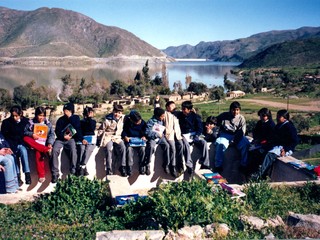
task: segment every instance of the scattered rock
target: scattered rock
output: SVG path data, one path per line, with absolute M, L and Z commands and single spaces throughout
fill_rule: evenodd
M 162 240 L 165 236 L 165 235 L 164 231 L 156 230 L 143 230 L 139 231 L 121 230 L 113 230 L 115 231 L 105 232 L 100 232 L 96 233 L 96 240 L 146 240 L 144 239 L 153 240 Z
M 289 216 L 287 221 L 289 226 L 302 227 L 307 228 L 311 228 L 315 230 L 316 231 L 320 231 L 320 216 L 318 215 L 311 214 L 305 215 L 301 214 L 289 213 Z
M 265 227 L 265 223 L 264 220 L 261 219 L 257 217 L 251 216 L 242 216 L 240 217 L 242 221 L 250 226 L 254 229 L 260 230 Z
M 179 240 L 186 239 L 184 240 L 191 239 L 201 239 L 204 233 L 204 231 L 201 226 L 197 225 L 193 226 L 186 226 L 182 228 L 177 231 L 177 235 Z

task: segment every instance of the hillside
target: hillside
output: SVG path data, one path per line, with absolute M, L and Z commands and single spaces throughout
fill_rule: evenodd
M 203 58 L 210 59 L 214 61 L 237 61 L 241 62 L 246 59 L 264 50 L 272 45 L 288 41 L 318 37 L 320 38 L 320 27 L 304 27 L 294 30 L 272 31 L 256 34 L 246 38 L 232 40 L 209 42 L 201 42 L 195 46 L 187 45 L 183 45 L 175 47 L 169 47 L 163 51 L 169 56 L 177 58 Z
M 305 66 L 311 64 L 320 64 L 320 38 L 315 38 L 313 39 L 300 40 L 290 41 L 273 45 L 265 50 L 250 58 L 244 61 L 239 67 L 242 68 L 271 67 L 294 66 Z
M 165 57 L 164 53 L 139 38 L 133 34 L 121 28 L 102 25 L 96 22 L 92 19 L 79 13 L 67 10 L 55 8 L 42 8 L 32 11 L 18 11 L 0 7 L 0 57 L 35 57 L 33 56 L 47 57 L 84 56 L 94 58 L 104 58 L 112 56 L 144 56 Z

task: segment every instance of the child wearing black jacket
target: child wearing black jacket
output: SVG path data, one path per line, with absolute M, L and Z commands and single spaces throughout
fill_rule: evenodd
M 84 140 L 84 144 L 81 143 L 77 144 L 77 151 L 78 155 L 77 166 L 77 175 L 80 176 L 85 176 L 89 175 L 86 166 L 91 155 L 95 148 L 96 144 L 96 138 L 95 134 L 96 126 L 96 122 L 93 118 L 94 112 L 93 108 L 89 107 L 85 107 L 83 113 L 83 118 L 80 123 L 81 123 L 81 129 Z

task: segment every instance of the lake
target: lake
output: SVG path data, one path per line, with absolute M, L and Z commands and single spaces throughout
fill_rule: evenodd
M 106 65 L 99 65 L 87 67 L 66 68 L 62 67 L 33 67 L 15 66 L 11 65 L 7 66 L 0 66 L 0 80 L 1 84 L 0 88 L 10 89 L 12 91 L 14 87 L 25 84 L 33 80 L 35 81 L 38 86 L 42 85 L 60 89 L 62 85 L 60 78 L 70 73 L 72 78 L 84 78 L 88 81 L 93 79 L 98 82 L 103 86 L 107 86 L 116 79 L 122 80 L 128 83 L 132 83 L 137 71 L 141 71 L 144 64 L 132 62 L 127 63 L 114 63 Z M 193 82 L 201 82 L 210 87 L 214 85 L 223 85 L 224 74 L 228 73 L 229 79 L 234 80 L 234 76 L 230 75 L 230 70 L 236 67 L 240 63 L 233 63 L 206 61 L 178 61 L 180 62 L 169 63 L 166 65 L 170 88 L 173 89 L 173 83 L 180 80 L 184 89 L 185 87 L 185 79 L 187 75 L 191 76 Z M 149 74 L 153 77 L 157 74 L 161 75 L 162 64 L 149 64 Z

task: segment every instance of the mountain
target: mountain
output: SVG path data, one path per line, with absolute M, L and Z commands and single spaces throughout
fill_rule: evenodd
M 314 39 L 295 40 L 273 45 L 261 52 L 256 55 L 251 57 L 238 66 L 241 68 L 273 67 L 292 66 L 305 66 L 311 64 L 320 64 L 320 38 L 312 38 Z
M 84 56 L 92 58 L 105 58 L 113 56 L 142 56 L 165 57 L 164 53 L 139 38 L 133 34 L 121 28 L 103 25 L 96 22 L 92 19 L 79 13 L 67 10 L 55 8 L 42 8 L 32 11 L 19 11 L 6 8 L 0 7 L 0 57 L 47 57 Z
M 173 58 L 201 58 L 210 59 L 214 61 L 237 61 L 241 62 L 246 59 L 264 50 L 274 44 L 295 40 L 304 39 L 315 37 L 320 37 L 320 27 L 304 27 L 294 30 L 272 31 L 255 34 L 247 38 L 243 38 L 234 40 L 230 40 L 209 42 L 201 42 L 195 46 L 185 45 L 174 47 L 169 47 L 162 51 Z

